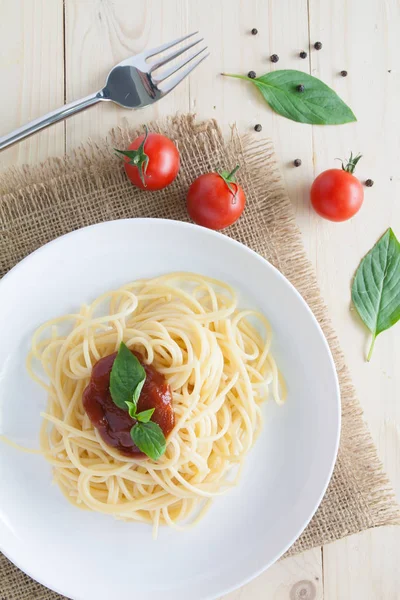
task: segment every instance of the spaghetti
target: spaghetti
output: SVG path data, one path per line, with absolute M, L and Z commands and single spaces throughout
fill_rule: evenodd
M 238 310 L 236 294 L 228 284 L 195 274 L 175 273 L 151 279 L 136 281 L 101 296 L 90 305 L 83 305 L 78 314 L 70 314 L 47 322 L 35 332 L 27 365 L 30 375 L 48 392 L 48 403 L 40 433 L 40 448 L 46 459 L 53 467 L 54 479 L 68 500 L 78 507 L 112 515 L 119 519 L 151 523 L 156 536 L 160 525 L 165 524 L 180 529 L 188 521 L 194 523 L 202 516 L 213 498 L 235 484 L 244 458 L 258 436 L 262 423 L 261 404 L 271 392 L 276 403 L 283 403 L 280 393 L 283 385 L 270 350 L 271 328 L 263 314 L 250 310 Z M 106 444 L 91 423 L 83 407 L 82 394 L 90 379 L 92 367 L 99 359 L 116 351 L 122 341 L 142 355 L 145 363 L 153 365 L 167 380 L 172 391 L 175 425 L 167 440 L 167 452 L 156 462 L 148 459 L 125 457 Z

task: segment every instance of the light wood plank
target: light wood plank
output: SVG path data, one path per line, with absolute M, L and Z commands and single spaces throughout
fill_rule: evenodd
M 66 0 L 66 79 L 67 101 L 82 97 L 103 87 L 109 70 L 118 62 L 145 49 L 151 48 L 180 37 L 187 33 L 187 4 L 185 0 L 154 0 L 150 3 L 133 0 L 94 0 L 89 2 L 78 0 Z M 101 103 L 67 121 L 67 149 L 74 148 L 88 137 L 97 138 L 106 135 L 110 129 L 123 123 L 125 119 L 134 124 L 139 124 L 181 111 L 187 113 L 189 106 L 188 80 L 180 84 L 179 89 L 171 93 L 160 102 L 139 111 L 126 110 L 110 103 Z
M 235 122 L 241 132 L 251 132 L 257 122 L 263 125 L 263 133 L 254 135 L 268 135 L 274 139 L 279 158 L 284 167 L 282 171 L 293 201 L 297 209 L 299 222 L 303 220 L 302 207 L 306 201 L 305 190 L 302 182 L 312 175 L 312 140 L 311 129 L 281 118 L 267 107 L 258 93 L 249 84 L 220 76 L 220 72 L 245 73 L 252 69 L 261 74 L 273 68 L 294 68 L 309 72 L 309 61 L 300 59 L 298 55 L 301 49 L 308 47 L 308 14 L 306 1 L 294 4 L 288 0 L 281 2 L 233 2 L 225 0 L 217 4 L 212 0 L 189 4 L 189 30 L 199 29 L 210 48 L 211 56 L 206 67 L 190 78 L 190 109 L 201 118 L 217 118 L 227 136 L 231 125 Z M 261 576 L 243 588 L 227 596 L 227 600 L 257 600 L 262 598 L 281 599 L 290 597 L 303 599 L 323 598 L 321 554 L 318 548 L 299 557 L 288 559 L 274 566 Z M 298 170 L 291 165 L 295 157 L 300 157 L 304 163 Z M 268 58 L 275 52 L 280 56 L 280 61 L 274 66 Z M 249 33 L 254 26 L 260 31 L 256 37 Z M 306 214 L 305 225 L 309 218 Z
M 310 217 L 309 211 L 304 209 L 308 202 L 306 182 L 312 177 L 312 128 L 281 118 L 267 106 L 260 94 L 250 83 L 221 76 L 221 72 L 246 74 L 252 69 L 259 75 L 276 69 L 289 68 L 309 72 L 309 60 L 299 59 L 299 51 L 308 49 L 308 17 L 307 0 L 292 1 L 288 0 L 234 0 L 221 0 L 217 3 L 213 0 L 189 3 L 189 29 L 199 29 L 209 45 L 211 56 L 205 67 L 190 79 L 190 109 L 201 118 L 216 118 L 228 136 L 230 124 L 236 123 L 241 133 L 254 132 L 254 125 L 260 123 L 264 130 L 257 135 L 271 137 L 274 141 L 286 185 L 296 209 L 299 225 L 306 231 Z M 269 57 L 275 53 L 279 55 L 279 63 L 272 64 Z M 300 168 L 295 168 L 292 161 L 299 157 L 303 163 Z M 254 36 L 249 33 L 254 26 L 258 29 L 258 35 Z M 305 237 L 305 243 L 308 250 L 308 241 Z
M 0 36 L 1 42 L 0 65 L 2 97 L 0 135 L 6 134 L 27 122 L 64 104 L 63 58 L 63 0 L 33 0 L 28 2 L 23 0 L 0 0 Z M 12 164 L 35 163 L 50 156 L 62 154 L 64 149 L 64 125 L 61 123 L 37 134 L 2 152 L 0 156 L 0 168 L 4 169 Z
M 398 162 L 400 146 L 398 100 L 400 96 L 400 81 L 398 65 L 400 10 L 397 0 L 361 0 L 325 2 L 310 0 L 311 40 L 323 42 L 323 50 L 312 52 L 312 71 L 335 89 L 352 107 L 358 119 L 357 123 L 340 127 L 314 128 L 314 157 L 316 173 L 335 165 L 334 157 L 347 157 L 351 150 L 364 154 L 357 170 L 361 181 L 371 177 L 375 182 L 374 188 L 365 188 L 365 203 L 360 213 L 352 220 L 343 224 L 332 224 L 313 216 L 306 235 L 315 240 L 314 261 L 323 295 L 338 333 L 371 430 L 386 469 L 400 497 L 400 408 L 399 397 L 400 375 L 398 360 L 400 349 L 399 325 L 378 338 L 372 362 L 368 365 L 364 360 L 367 343 L 367 333 L 350 309 L 350 282 L 361 258 L 390 225 L 400 237 L 400 182 Z M 338 598 L 389 599 L 399 598 L 399 582 L 394 561 L 400 542 L 400 529 L 372 531 L 324 548 L 325 596 L 327 600 Z M 337 75 L 343 68 L 349 72 L 347 79 Z
M 399 541 L 398 528 L 383 528 L 349 537 L 324 548 L 324 580 L 325 600 L 359 600 L 398 600 L 400 588 L 399 554 L 398 549 Z
M 324 600 L 323 589 L 321 555 L 320 549 L 316 548 L 298 556 L 278 562 L 267 571 L 242 588 L 225 596 L 223 600 Z

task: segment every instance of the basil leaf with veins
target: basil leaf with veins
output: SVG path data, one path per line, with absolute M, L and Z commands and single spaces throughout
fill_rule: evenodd
M 317 78 L 301 71 L 293 70 L 277 70 L 253 79 L 246 76 L 222 73 L 224 75 L 241 79 L 248 81 L 257 87 L 266 101 L 275 112 L 291 120 L 303 123 L 324 125 L 349 123 L 357 120 L 353 112 L 330 87 Z
M 128 411 L 127 402 L 131 402 L 136 406 L 138 399 L 146 378 L 146 374 L 145 370 L 137 358 L 128 348 L 122 341 L 113 364 L 110 376 L 110 391 L 113 402 L 120 408 Z
M 400 244 L 390 227 L 363 259 L 358 268 L 352 286 L 352 301 L 359 315 L 372 334 L 372 341 L 367 358 L 370 361 L 376 338 L 379 334 L 393 326 L 400 318 Z
M 145 454 L 153 460 L 157 460 L 165 453 L 166 447 L 166 439 L 159 425 L 152 421 L 146 422 L 137 422 L 131 429 L 130 434 L 133 441 L 138 448 Z

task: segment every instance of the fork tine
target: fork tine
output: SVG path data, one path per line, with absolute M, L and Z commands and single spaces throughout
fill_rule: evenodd
M 153 78 L 154 83 L 157 85 L 161 83 L 171 76 L 178 72 L 181 69 L 207 49 L 207 45 L 187 58 L 185 57 L 182 61 L 177 64 L 175 64 L 169 69 L 163 71 L 159 78 Z
M 160 61 L 156 63 L 151 65 L 150 73 L 159 68 L 163 66 L 176 58 L 188 50 L 189 50 L 204 40 L 204 37 L 197 40 L 176 51 L 171 53 Z
M 211 54 L 207 53 L 199 58 L 193 63 L 192 62 L 182 71 L 177 76 L 172 79 L 159 90 L 162 92 L 162 96 L 164 96 L 170 92 L 184 79 L 202 62 Z
M 192 37 L 198 33 L 198 31 L 192 33 L 172 41 L 159 46 L 160 47 L 153 48 L 147 51 L 142 52 L 142 55 L 146 60 L 182 42 L 191 37 Z

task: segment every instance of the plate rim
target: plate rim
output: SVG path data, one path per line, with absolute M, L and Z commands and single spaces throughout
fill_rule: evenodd
M 221 232 L 213 230 L 188 222 L 171 219 L 148 217 L 139 217 L 131 218 L 114 219 L 82 227 L 57 237 L 44 244 L 24 257 L 5 274 L 0 281 L 0 294 L 5 281 L 16 274 L 22 266 L 38 255 L 50 248 L 62 242 L 65 238 L 72 238 L 83 235 L 87 230 L 100 229 L 120 223 L 148 223 L 158 226 L 165 224 L 174 227 L 201 230 L 206 235 L 223 239 L 225 243 L 238 247 L 243 251 L 252 255 L 254 259 L 262 263 L 274 272 L 276 276 L 288 286 L 309 314 L 317 328 L 319 336 L 326 350 L 334 378 L 335 390 L 337 427 L 335 444 L 330 463 L 321 492 L 314 504 L 310 515 L 288 544 L 267 563 L 261 567 L 251 572 L 249 576 L 233 584 L 225 589 L 222 594 L 225 595 L 247 584 L 260 575 L 278 561 L 299 538 L 307 527 L 320 506 L 331 479 L 336 462 L 340 443 L 341 431 L 341 396 L 338 375 L 330 347 L 321 326 L 309 305 L 294 285 L 268 260 L 241 242 Z M 49 586 L 42 577 L 37 578 L 28 568 L 20 566 L 19 560 L 16 560 L 4 550 L 2 542 L 0 540 L 0 552 L 21 571 L 45 587 L 61 595 L 66 594 L 56 586 Z M 215 595 L 208 596 L 203 600 L 216 600 L 222 596 L 220 591 Z M 73 600 L 86 600 L 84 596 L 75 596 Z

